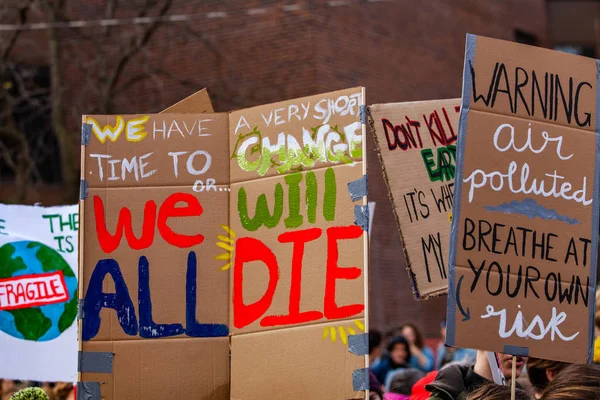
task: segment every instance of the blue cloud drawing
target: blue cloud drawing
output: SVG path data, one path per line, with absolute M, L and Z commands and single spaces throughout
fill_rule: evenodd
M 555 220 L 568 223 L 570 225 L 582 223 L 576 219 L 572 219 L 566 216 L 561 215 L 555 210 L 546 208 L 538 203 L 533 199 L 526 199 L 520 202 L 515 200 L 508 203 L 503 203 L 497 206 L 485 206 L 484 208 L 489 211 L 496 212 L 501 212 L 507 214 L 517 214 L 524 215 L 532 219 L 537 217 L 546 220 Z

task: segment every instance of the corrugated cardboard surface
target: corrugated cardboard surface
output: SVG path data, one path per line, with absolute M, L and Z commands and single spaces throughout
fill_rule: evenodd
M 392 203 L 407 262 L 408 272 L 414 283 L 415 298 L 422 299 L 447 293 L 447 272 L 448 266 L 447 253 L 450 237 L 450 224 L 452 212 L 452 196 L 454 185 L 455 151 L 460 99 L 417 102 L 380 104 L 370 106 L 374 135 L 390 199 Z M 439 173 L 439 177 L 431 177 L 430 173 Z M 424 151 L 430 151 L 430 155 L 424 155 Z M 431 163 L 429 171 L 426 162 Z
M 254 240 L 255 246 L 266 247 L 261 261 L 234 262 L 230 276 L 231 286 L 230 326 L 232 333 L 232 399 L 250 400 L 268 398 L 326 398 L 337 399 L 364 398 L 365 394 L 353 392 L 352 371 L 366 367 L 366 358 L 348 353 L 346 338 L 338 336 L 350 334 L 345 329 L 340 333 L 340 325 L 359 331 L 352 319 L 365 316 L 366 235 L 354 223 L 354 206 L 362 204 L 362 200 L 352 203 L 347 184 L 365 174 L 363 158 L 364 126 L 360 121 L 360 105 L 365 103 L 359 88 L 232 112 L 230 116 L 231 193 L 230 206 L 230 223 L 236 234 L 236 260 L 248 259 L 240 250 L 240 240 Z M 285 242 L 285 235 L 307 232 L 314 235 L 305 245 L 301 260 L 302 270 L 293 273 L 294 244 Z M 354 239 L 328 241 L 330 229 L 359 230 Z M 246 306 L 255 304 L 265 297 L 267 302 L 257 314 L 249 314 L 235 306 L 236 298 Z M 311 318 L 272 323 L 266 317 L 296 315 L 311 312 Z M 328 120 L 322 119 L 319 105 L 336 103 L 340 106 Z M 324 325 L 333 327 L 338 342 L 323 337 Z M 335 317 L 330 311 L 331 307 L 351 311 L 344 318 Z M 336 274 L 348 272 L 352 267 L 358 273 L 345 279 L 336 278 Z M 334 305 L 325 297 L 332 284 L 335 288 Z M 264 257 L 277 264 L 270 276 Z M 326 204 L 334 201 L 335 211 L 330 213 Z M 276 208 L 275 201 L 277 190 L 281 196 Z M 272 301 L 268 303 L 269 290 L 274 291 Z M 261 220 L 267 224 L 256 224 L 248 219 Z M 253 317 L 241 324 L 235 323 L 249 316 Z M 335 196 L 332 191 L 331 179 L 335 181 Z M 349 99 L 355 99 L 357 103 L 350 107 Z M 299 287 L 299 292 L 292 293 L 291 287 Z M 299 118 L 293 113 L 299 109 Z M 270 278 L 278 273 L 279 279 Z M 256 211 L 259 202 L 264 204 Z M 326 175 L 331 178 L 326 185 Z M 302 279 L 292 279 L 293 274 Z
M 365 99 L 359 88 L 226 114 L 173 114 L 122 116 L 124 128 L 119 137 L 103 140 L 102 129 L 114 129 L 118 116 L 92 116 L 98 125 L 87 146 L 82 146 L 82 175 L 86 197 L 80 205 L 82 217 L 81 296 L 84 300 L 81 350 L 114 352 L 114 366 L 112 374 L 80 374 L 80 380 L 100 382 L 103 399 L 223 399 L 229 397 L 229 371 L 235 371 L 236 396 L 245 400 L 263 398 L 257 381 L 278 381 L 275 398 L 298 397 L 295 373 L 308 379 L 326 376 L 329 383 L 304 382 L 303 392 L 307 398 L 365 398 L 365 392 L 353 392 L 352 371 L 366 366 L 366 357 L 349 353 L 347 336 L 367 330 L 367 234 L 354 224 L 354 206 L 366 204 L 366 196 L 352 203 L 346 185 L 366 173 L 363 158 L 364 128 L 358 112 Z M 260 318 L 226 337 L 189 337 L 190 310 L 195 308 L 196 323 L 217 325 L 199 336 L 226 336 L 235 320 L 231 302 L 238 290 L 246 306 L 261 298 L 270 281 L 265 263 L 244 261 L 260 254 L 258 242 L 277 258 L 279 280 L 272 302 Z M 231 121 L 243 116 L 272 140 L 283 131 L 283 150 L 266 154 L 268 172 L 242 171 L 231 156 L 236 145 Z M 261 326 L 262 317 L 309 311 L 322 313 L 310 321 Z M 256 202 L 265 202 L 270 215 L 274 210 L 274 190 L 278 191 L 281 218 L 271 228 L 250 226 L 267 215 L 263 209 L 256 215 Z M 272 110 L 301 108 L 311 106 L 295 123 L 281 124 L 280 111 L 274 111 L 270 126 L 261 126 L 258 118 Z M 305 232 L 316 236 L 306 243 L 301 270 L 293 268 L 292 255 L 302 247 L 292 238 Z M 99 265 L 112 264 L 112 273 L 123 277 L 123 283 L 116 285 L 110 273 L 98 280 Z M 335 115 L 323 126 L 325 116 L 316 104 L 329 104 Z M 246 195 L 247 214 L 242 225 L 239 195 L 242 188 Z M 286 343 L 296 343 L 296 352 L 257 350 L 263 346 L 285 349 Z M 127 123 L 133 119 L 144 122 L 144 130 L 127 132 Z M 161 338 L 167 324 L 186 331 Z M 260 141 L 258 147 L 247 148 L 248 158 L 260 156 Z M 299 165 L 303 150 L 315 160 Z M 92 279 L 103 291 L 94 299 Z M 299 300 L 290 295 L 292 287 L 300 287 Z M 305 142 L 315 141 L 315 148 L 294 146 Z M 239 251 L 240 240 L 254 244 Z M 303 127 L 314 134 L 309 140 L 303 136 Z M 110 237 L 124 231 L 120 243 Z M 145 321 L 140 317 L 140 307 L 144 309 Z M 177 113 L 190 111 L 179 106 Z M 352 238 L 338 237 L 342 232 Z M 328 148 L 329 155 L 318 151 Z
M 305 132 L 318 140 L 318 132 L 312 131 L 328 124 L 330 129 L 325 129 L 326 135 L 323 141 L 325 148 L 333 152 L 337 152 L 336 147 L 352 142 L 353 147 L 343 150 L 349 161 L 362 161 L 362 140 L 360 122 L 361 88 L 355 88 L 308 97 L 232 112 L 230 116 L 230 130 L 231 182 L 234 183 L 278 175 L 290 171 L 289 167 L 278 171 L 277 167 L 285 164 L 288 154 L 279 157 L 279 152 L 271 151 L 273 162 L 265 173 L 260 172 L 260 167 L 249 166 L 245 170 L 241 166 L 238 150 L 242 149 L 250 165 L 271 154 L 264 152 L 255 152 L 253 146 L 268 142 L 271 147 L 279 143 L 284 144 L 286 149 L 290 148 L 289 143 L 296 143 L 303 148 Z M 326 166 L 339 164 L 329 153 L 324 160 L 317 158 L 311 166 L 303 165 L 303 170 L 322 168 Z M 251 145 L 243 146 L 248 138 L 255 138 Z
M 318 191 L 315 223 L 309 223 L 305 210 L 306 184 L 306 172 L 298 173 L 303 177 L 299 184 L 303 225 L 296 229 L 287 229 L 284 222 L 290 213 L 288 198 L 288 187 L 283 177 L 272 177 L 255 181 L 232 185 L 232 205 L 230 209 L 231 228 L 237 233 L 260 240 L 272 251 L 277 260 L 279 268 L 279 277 L 272 302 L 261 318 L 246 327 L 239 329 L 234 324 L 233 307 L 229 323 L 233 334 L 285 327 L 290 325 L 280 325 L 268 328 L 261 327 L 260 323 L 263 317 L 274 315 L 288 315 L 292 307 L 290 299 L 290 289 L 292 278 L 292 259 L 294 248 L 294 243 L 279 243 L 278 238 L 282 233 L 304 229 L 319 229 L 318 238 L 305 243 L 302 263 L 301 280 L 300 312 L 313 311 L 323 312 L 328 254 L 328 237 L 327 228 L 353 224 L 354 216 L 354 208 L 347 191 L 347 183 L 360 178 L 362 174 L 362 161 L 353 167 L 347 166 L 328 167 L 335 175 L 337 194 L 335 216 L 335 221 L 326 221 L 323 215 L 324 182 L 326 169 L 315 170 Z M 240 222 L 236 198 L 241 188 L 246 191 L 249 214 L 254 217 L 257 198 L 265 193 L 271 211 L 273 208 L 275 185 L 281 185 L 284 193 L 282 218 L 275 228 L 267 229 L 263 227 L 254 232 L 245 231 Z M 262 298 L 268 286 L 269 276 L 266 266 L 259 260 L 244 266 L 243 275 L 243 299 L 246 304 L 254 303 Z M 336 280 L 336 299 L 339 306 L 358 304 L 363 304 L 363 275 L 353 280 Z M 362 260 L 364 256 L 364 248 L 356 243 L 361 239 L 339 240 L 337 246 L 339 253 L 337 264 L 341 267 L 355 267 L 363 270 Z M 233 268 L 229 283 L 234 289 Z M 361 312 L 354 317 L 361 317 L 365 314 Z
M 472 91 L 463 98 L 463 112 L 469 111 L 461 121 L 460 146 L 464 146 L 456 179 L 463 183 L 456 193 L 455 217 L 451 253 L 451 275 L 448 314 L 448 342 L 452 345 L 507 353 L 526 351 L 533 357 L 580 363 L 586 362 L 591 345 L 594 301 L 598 222 L 597 174 L 596 91 L 596 60 L 474 36 L 467 44 L 467 60 L 465 64 L 466 89 L 472 81 L 471 74 L 475 74 L 475 87 L 478 95 L 491 96 L 487 107 L 481 99 L 476 102 Z M 567 98 L 570 84 L 574 95 L 582 88 L 571 103 L 573 112 L 570 122 L 564 110 L 570 103 L 551 84 L 554 93 L 545 98 L 554 100 L 553 116 L 544 117 L 536 91 L 533 98 L 538 102 L 534 109 L 531 95 L 532 69 L 541 82 L 543 99 L 545 74 L 557 74 Z M 494 93 L 494 86 L 505 89 L 508 84 L 514 102 L 517 98 L 518 108 L 511 108 L 505 92 Z M 482 173 L 488 174 L 499 171 L 479 188 L 472 188 L 470 177 L 475 176 L 479 185 L 482 181 Z M 538 186 L 544 180 L 544 193 L 518 190 L 525 180 L 524 188 L 529 189 L 535 179 Z M 574 193 L 585 189 L 586 204 L 567 198 Z M 507 174 L 514 161 L 513 185 L 498 174 Z M 584 125 L 584 113 L 590 113 L 589 126 L 578 125 L 575 113 Z M 515 90 L 516 71 L 520 76 L 519 81 L 522 97 Z M 508 74 L 492 76 L 504 66 Z M 526 114 L 525 100 L 532 115 Z M 529 77 L 529 83 L 525 82 L 525 72 Z M 526 163 L 529 170 L 521 172 Z M 565 195 L 553 194 L 565 190 Z
M 129 187 L 191 185 L 198 179 L 205 180 L 211 178 L 218 184 L 229 184 L 229 167 L 225 157 L 228 151 L 228 120 L 226 112 L 219 114 L 164 114 L 105 116 L 89 115 L 84 118 L 89 123 L 91 117 L 102 127 L 108 126 L 115 127 L 118 116 L 122 118 L 125 127 L 114 143 L 108 137 L 103 144 L 98 138 L 98 134 L 93 130 L 86 151 L 86 177 L 89 187 Z M 148 118 L 144 125 L 146 134 L 144 138 L 137 142 L 127 141 L 127 123 L 144 117 Z
M 82 381 L 100 382 L 103 399 L 187 399 L 220 400 L 229 399 L 229 338 L 219 338 L 149 339 L 132 341 L 96 342 L 86 342 L 86 351 L 115 352 L 113 374 L 86 373 L 82 374 Z
M 162 111 L 161 113 L 189 113 L 193 114 L 204 113 L 213 113 L 214 111 L 208 92 L 206 88 L 205 88 L 191 95 L 186 98 Z
M 82 174 L 88 183 L 87 197 L 83 204 L 83 244 L 81 288 L 85 303 L 80 331 L 85 340 L 80 343 L 83 351 L 110 351 L 115 352 L 113 374 L 82 374 L 81 381 L 100 381 L 103 399 L 146 398 L 150 399 L 177 398 L 227 399 L 229 391 L 229 342 L 226 329 L 219 332 L 221 338 L 191 337 L 188 309 L 195 309 L 195 321 L 201 324 L 228 324 L 228 273 L 221 270 L 223 262 L 214 258 L 224 251 L 217 246 L 218 235 L 228 235 L 221 225 L 228 226 L 229 175 L 227 114 L 150 114 L 144 125 L 146 136 L 137 142 L 127 141 L 126 128 L 114 142 L 108 138 L 103 145 L 94 131 L 82 154 L 83 162 Z M 91 277 L 102 260 L 115 260 L 127 288 L 126 295 L 122 291 L 115 307 L 122 313 L 106 307 L 99 312 L 99 327 L 95 327 L 93 301 L 89 294 Z M 149 325 L 140 315 L 142 304 L 140 297 L 145 280 L 141 274 L 146 262 L 150 297 L 142 300 L 146 311 L 150 304 L 152 321 L 156 324 L 178 324 L 186 331 L 173 336 L 161 337 L 161 327 L 146 328 L 142 337 L 142 328 Z M 126 226 L 119 245 L 101 247 L 98 233 L 103 231 L 102 216 L 109 235 L 123 231 L 118 222 Z M 98 160 L 92 154 L 107 154 L 115 161 L 116 179 L 110 181 L 110 167 L 106 159 L 103 180 L 99 176 Z M 110 273 L 102 281 L 102 292 L 110 295 L 117 292 Z M 114 126 L 117 116 L 96 116 L 100 126 Z M 156 171 L 142 179 L 141 161 L 147 163 L 145 171 Z M 195 308 L 188 294 L 193 286 L 196 294 Z M 169 152 L 181 152 L 177 166 Z M 131 172 L 121 168 L 123 158 L 127 158 Z M 131 116 L 123 115 L 124 123 L 144 115 Z M 194 235 L 197 239 L 193 245 L 184 242 Z M 124 306 L 130 298 L 132 308 L 128 310 Z M 187 155 L 198 152 L 189 163 Z M 190 270 L 196 274 L 194 286 Z M 140 155 L 153 153 L 140 161 Z M 126 333 L 123 325 L 133 330 Z M 214 184 L 206 186 L 208 179 Z M 138 176 L 135 180 L 136 165 Z
M 272 331 L 255 334 L 235 335 L 232 340 L 231 400 L 260 399 L 285 399 L 289 398 L 308 399 L 364 399 L 364 392 L 353 392 L 352 370 L 364 368 L 364 359 L 349 352 L 347 345 L 343 343 L 339 333 L 341 329 L 348 333 L 348 328 L 360 332 L 353 320 L 348 320 Z M 323 333 L 325 328 L 336 331 L 335 342 L 330 334 L 325 337 Z

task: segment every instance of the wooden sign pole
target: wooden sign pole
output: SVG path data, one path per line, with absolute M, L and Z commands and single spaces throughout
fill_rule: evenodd
M 516 356 L 512 356 L 512 367 L 511 386 L 511 400 L 515 400 L 516 396 L 516 365 L 517 359 L 516 361 Z

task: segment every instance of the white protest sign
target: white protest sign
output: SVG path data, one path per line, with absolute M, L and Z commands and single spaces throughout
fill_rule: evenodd
M 77 287 L 78 211 L 78 206 L 43 207 L 0 204 L 0 378 L 43 381 L 60 381 L 75 382 L 77 378 Z

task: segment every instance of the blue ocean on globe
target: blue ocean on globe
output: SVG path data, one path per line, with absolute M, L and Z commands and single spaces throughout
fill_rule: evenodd
M 6 244 L 0 247 L 0 279 L 33 274 L 42 274 L 55 271 L 62 270 L 69 297 L 65 302 L 45 305 L 22 309 L 0 311 L 0 331 L 19 339 L 38 341 L 50 341 L 60 336 L 64 331 L 70 327 L 75 319 L 77 311 L 77 279 L 69 265 L 57 251 L 40 243 L 31 241 L 19 241 Z

